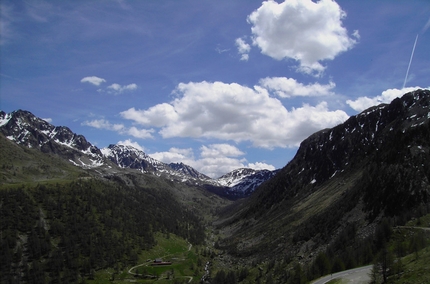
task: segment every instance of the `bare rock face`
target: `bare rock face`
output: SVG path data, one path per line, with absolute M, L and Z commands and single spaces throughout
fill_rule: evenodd
M 413 174 L 421 176 L 417 179 L 428 185 L 430 174 L 427 166 L 429 158 L 424 156 L 430 152 L 430 90 L 417 90 L 394 100 L 389 104 L 383 104 L 370 108 L 355 116 L 350 117 L 346 122 L 330 129 L 325 129 L 313 134 L 302 142 L 296 155 L 267 185 L 270 189 L 266 188 L 259 193 L 264 198 L 274 203 L 290 198 L 298 194 L 310 194 L 317 186 L 321 185 L 343 173 L 361 170 L 365 167 L 373 180 L 389 182 L 378 177 L 378 172 L 383 176 L 389 173 L 380 173 L 387 167 L 399 169 L 407 166 L 413 169 Z M 412 173 L 398 173 L 398 175 L 407 176 Z M 399 177 L 402 181 L 400 185 L 408 180 Z M 404 190 L 412 190 L 408 185 Z M 270 199 L 270 194 L 277 197 Z M 427 188 L 420 185 L 418 188 Z
M 38 118 L 28 111 L 19 110 L 8 114 L 0 111 L 0 131 L 4 136 L 18 144 L 31 148 L 38 149 L 45 153 L 54 154 L 66 159 L 75 164 L 82 167 L 96 167 L 104 164 L 104 157 L 99 149 L 86 140 L 84 136 L 73 133 L 68 127 L 60 126 L 55 126 L 42 119 Z

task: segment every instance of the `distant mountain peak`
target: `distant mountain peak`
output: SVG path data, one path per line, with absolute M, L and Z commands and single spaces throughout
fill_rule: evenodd
M 123 168 L 129 168 L 138 170 L 143 173 L 152 173 L 158 175 L 165 175 L 169 177 L 183 182 L 216 184 L 213 180 L 207 176 L 199 172 L 193 168 L 183 163 L 178 163 L 166 164 L 151 157 L 142 151 L 130 145 L 112 144 L 101 150 L 106 157 L 119 166 Z
M 217 181 L 220 185 L 230 188 L 226 191 L 228 195 L 235 195 L 244 197 L 249 195 L 260 185 L 274 176 L 278 171 L 278 170 L 273 171 L 269 170 L 257 170 L 249 168 L 238 168 L 218 178 Z
M 132 169 L 140 172 L 162 176 L 176 181 L 190 183 L 196 185 L 209 185 L 214 187 L 225 188 L 228 194 L 243 197 L 248 195 L 259 185 L 273 175 L 271 171 L 259 171 L 244 168 L 236 170 L 218 179 L 213 179 L 201 173 L 192 167 L 181 162 L 166 164 L 151 157 L 144 152 L 130 145 L 116 144 L 111 144 L 107 147 L 100 149 L 88 142 L 84 136 L 76 134 L 69 128 L 65 126 L 55 126 L 44 120 L 35 116 L 31 112 L 23 110 L 17 110 L 10 113 L 0 112 L 0 131 L 6 138 L 26 147 L 38 149 L 43 152 L 57 155 L 82 168 L 92 168 L 104 166 L 109 169 L 114 165 L 124 169 Z
M 197 171 L 197 170 L 190 166 L 183 163 L 184 162 L 180 162 L 178 163 L 170 163 L 169 166 L 176 171 L 178 171 L 191 176 L 198 179 L 205 180 L 211 180 L 211 178 Z

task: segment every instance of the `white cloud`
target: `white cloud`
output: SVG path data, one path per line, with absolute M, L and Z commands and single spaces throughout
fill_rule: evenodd
M 144 151 L 144 148 L 136 142 L 131 140 L 132 139 L 127 139 L 123 141 L 120 141 L 116 144 L 119 145 L 131 146 L 141 151 Z
M 157 127 L 161 127 L 167 124 L 172 123 L 178 120 L 178 116 L 173 106 L 167 103 L 162 103 L 149 108 L 148 110 L 136 110 L 135 108 L 131 108 L 127 110 L 120 113 L 122 117 L 126 119 L 133 120 L 138 123 L 144 125 L 151 125 Z
M 283 147 L 295 147 L 305 138 L 316 131 L 328 127 L 334 126 L 346 120 L 348 116 L 344 111 L 329 111 L 327 103 L 322 102 L 315 106 L 306 105 L 288 111 L 279 100 L 270 96 L 267 90 L 259 86 L 251 88 L 234 83 L 230 84 L 219 82 L 212 83 L 203 81 L 196 83 L 180 83 L 174 93 L 178 96 L 171 102 L 156 105 L 146 110 L 136 110 L 134 107 L 119 114 L 125 118 L 146 126 L 157 127 L 163 138 L 181 137 L 200 138 L 213 138 L 226 141 L 233 141 L 237 142 L 248 141 L 252 142 L 254 146 L 266 148 Z
M 353 34 L 352 34 L 356 39 L 360 39 L 361 36 L 360 35 L 358 30 L 354 30 Z
M 131 84 L 122 86 L 116 83 L 113 84 L 107 87 L 109 93 L 118 94 L 120 94 L 126 91 L 132 91 L 137 89 L 137 85 L 133 83 Z
M 323 60 L 332 60 L 340 53 L 352 48 L 356 41 L 355 39 L 349 37 L 347 31 L 342 25 L 342 19 L 347 16 L 341 9 L 337 3 L 331 0 L 322 0 L 315 2 L 308 0 L 288 0 L 280 3 L 271 0 L 264 1 L 260 7 L 248 16 L 248 21 L 252 26 L 253 44 L 259 47 L 262 53 L 278 60 L 289 58 L 299 61 L 300 65 L 297 70 L 307 74 L 320 75 L 326 68 L 319 62 Z M 354 31 L 355 38 L 358 38 L 358 31 Z
M 267 89 L 274 92 L 278 96 L 282 98 L 288 98 L 298 96 L 302 96 L 306 97 L 311 96 L 323 96 L 332 95 L 334 94 L 330 91 L 335 87 L 335 83 L 331 82 L 326 85 L 322 85 L 318 83 L 307 85 L 297 82 L 294 78 L 278 77 L 274 77 L 270 78 L 268 77 L 260 80 L 260 84 Z
M 237 38 L 235 42 L 236 45 L 238 49 L 238 52 L 241 56 L 241 60 L 243 61 L 247 61 L 249 58 L 249 54 L 251 47 L 250 45 L 245 42 L 242 38 Z
M 98 86 L 102 83 L 106 82 L 106 80 L 105 79 L 94 76 L 88 76 L 90 77 L 86 77 L 82 79 L 81 80 L 82 83 L 86 83 L 84 82 L 90 83 L 94 85 Z
M 198 171 L 203 173 L 213 178 L 217 178 L 235 169 L 246 167 L 247 166 L 243 163 L 247 161 L 244 159 L 240 159 L 224 156 L 219 156 L 221 157 L 203 158 L 196 161 L 196 165 L 194 166 Z
M 129 135 L 130 135 L 136 138 L 146 139 L 150 138 L 154 138 L 152 134 L 155 131 L 152 129 L 139 129 L 133 126 L 120 134 Z
M 81 124 L 83 125 L 93 127 L 99 129 L 103 129 L 118 132 L 119 134 L 132 136 L 136 138 L 146 139 L 149 138 L 153 138 L 152 132 L 153 134 L 154 130 L 152 129 L 139 129 L 133 126 L 129 128 L 126 127 L 122 124 L 113 124 L 108 121 L 104 119 L 94 119 L 96 120 L 89 121 L 85 121 Z
M 380 95 L 370 98 L 366 96 L 357 98 L 356 100 L 347 100 L 346 103 L 353 109 L 360 112 L 370 107 L 384 103 L 389 103 L 396 98 L 403 96 L 406 93 L 413 91 L 417 89 L 424 89 L 420 87 L 408 87 L 401 89 L 388 89 L 384 91 Z M 426 88 L 429 89 L 430 87 Z
M 104 89 L 99 89 L 96 91 L 101 92 L 105 92 L 116 95 L 120 94 L 127 91 L 133 91 L 137 89 L 137 85 L 134 83 L 126 85 L 122 85 L 115 83 L 114 83 Z M 82 84 L 83 83 L 88 83 L 92 84 L 96 86 L 100 86 L 101 84 L 106 82 L 106 80 L 105 79 L 94 76 L 91 76 L 81 79 Z
M 207 158 L 215 158 L 221 156 L 237 157 L 245 154 L 236 147 L 228 144 L 213 144 L 208 147 L 206 146 L 202 146 L 201 149 L 201 156 Z
M 275 167 L 272 165 L 262 162 L 257 162 L 255 163 L 250 163 L 249 162 L 248 167 L 253 169 L 256 170 L 265 170 L 263 169 L 271 170 L 275 170 Z
M 49 123 L 52 123 L 52 118 L 43 118 L 41 119 Z
M 182 149 L 176 148 L 172 148 L 165 152 L 157 152 L 149 155 L 153 158 L 161 161 L 165 163 L 175 163 L 182 162 L 193 167 L 200 172 L 205 174 L 213 178 L 219 177 L 235 169 L 246 167 L 256 169 L 265 169 L 274 170 L 275 166 L 261 162 L 251 163 L 247 163 L 246 159 L 241 157 L 246 154 L 236 147 L 228 144 L 213 144 L 206 146 L 204 145 L 199 148 L 200 153 L 199 158 L 195 158 L 193 150 L 190 148 Z
M 190 148 L 182 149 L 173 147 L 166 152 L 158 152 L 150 154 L 149 154 L 152 158 L 156 159 L 165 163 L 178 163 L 182 162 L 191 166 L 195 165 L 194 160 L 195 160 L 193 150 Z
M 94 128 L 103 129 L 115 131 L 120 131 L 124 129 L 125 128 L 123 124 L 112 124 L 108 121 L 104 119 L 98 119 L 90 121 L 85 121 L 81 124 L 84 125 L 94 127 Z

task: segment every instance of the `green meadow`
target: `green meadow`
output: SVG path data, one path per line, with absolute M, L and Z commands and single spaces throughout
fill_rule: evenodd
M 185 240 L 173 234 L 165 234 L 157 233 L 156 238 L 157 244 L 151 249 L 147 251 L 143 251 L 139 256 L 138 263 L 134 266 L 130 266 L 114 269 L 103 269 L 95 273 L 94 280 L 87 280 L 87 283 L 155 283 L 198 283 L 204 272 L 201 270 L 203 261 L 203 257 L 198 255 L 198 248 L 192 246 Z M 171 262 L 171 265 L 153 266 L 151 265 L 155 259 L 161 259 L 165 262 Z

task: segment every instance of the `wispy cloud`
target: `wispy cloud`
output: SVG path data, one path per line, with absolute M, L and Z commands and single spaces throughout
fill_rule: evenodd
M 95 119 L 97 120 L 86 121 L 81 124 L 83 125 L 90 126 L 95 128 L 109 130 L 116 131 L 120 131 L 124 129 L 125 128 L 123 124 L 113 124 L 108 121 L 104 119 Z
M 13 6 L 9 4 L 5 1 L 1 1 L 3 2 L 0 2 L 0 24 L 1 28 L 0 45 L 3 45 L 7 43 L 11 40 L 16 36 L 14 32 L 13 31 L 12 24 L 15 19 L 14 11 L 13 10 Z
M 304 97 L 317 96 L 327 96 L 333 94 L 332 90 L 335 86 L 335 83 L 331 82 L 326 85 L 322 85 L 318 83 L 311 84 L 305 85 L 292 78 L 280 77 L 268 77 L 260 80 L 260 84 L 267 89 L 274 92 L 278 96 L 282 98 L 287 98 L 300 96 Z
M 251 46 L 245 42 L 245 40 L 241 38 L 237 38 L 235 42 L 236 45 L 238 49 L 238 52 L 241 56 L 241 60 L 243 61 L 247 61 L 249 58 L 249 53 L 251 49 Z
M 225 53 L 223 52 L 227 52 L 231 49 L 226 49 L 228 48 L 223 49 L 219 46 L 218 45 L 215 49 L 216 52 L 220 54 Z
M 95 127 L 94 128 L 107 130 L 114 131 L 122 135 L 128 135 L 137 138 L 143 139 L 154 138 L 152 134 L 155 131 L 152 129 L 139 129 L 134 126 L 130 127 L 127 127 L 120 123 L 121 124 L 113 124 L 108 121 L 109 120 L 101 119 L 94 119 L 96 120 L 85 121 L 81 124 L 85 126 Z
M 128 91 L 133 91 L 137 89 L 138 88 L 137 84 L 134 83 L 126 85 L 122 85 L 115 83 L 114 83 L 103 89 L 98 89 L 98 92 L 102 92 L 101 93 L 105 92 L 116 95 L 121 94 Z M 96 76 L 89 76 L 82 79 L 81 78 L 81 83 L 89 83 L 96 86 L 100 86 L 103 82 L 104 83 L 108 82 L 104 79 Z
M 425 33 L 430 26 L 430 17 L 429 19 L 422 29 L 421 32 L 422 34 Z
M 137 89 L 137 85 L 133 83 L 131 84 L 122 86 L 116 83 L 113 84 L 107 87 L 108 92 L 111 93 L 116 94 L 120 94 L 126 91 L 132 91 Z

